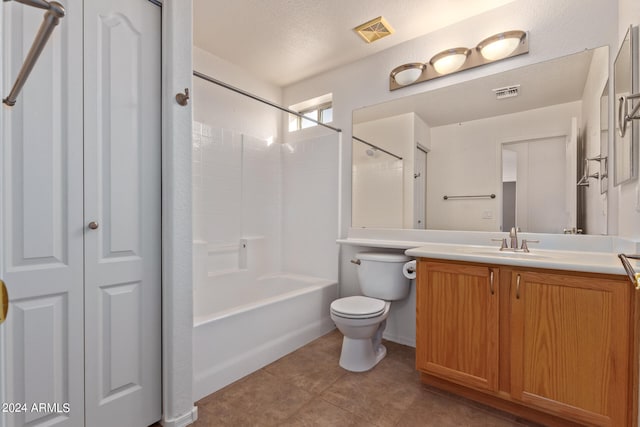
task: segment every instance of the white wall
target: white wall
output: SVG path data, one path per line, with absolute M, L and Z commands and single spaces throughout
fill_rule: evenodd
M 353 134 L 357 137 L 380 147 L 402 158 L 402 172 L 403 176 L 402 195 L 402 228 L 411 228 L 413 224 L 414 197 L 413 192 L 415 146 L 416 136 L 415 138 L 416 118 L 415 113 L 407 113 L 391 117 L 360 123 L 353 125 Z M 355 222 L 361 225 L 362 222 Z
M 283 271 L 337 280 L 338 270 L 339 246 L 335 242 L 338 236 L 339 190 L 339 156 L 341 144 L 340 135 L 328 129 L 313 127 L 290 133 L 282 149 L 283 173 L 283 214 L 282 219 L 283 241 Z
M 353 141 L 352 174 L 352 227 L 373 228 L 391 227 L 396 228 L 403 228 L 403 161 L 395 158 L 381 151 L 375 151 L 368 146 L 358 141 Z M 367 152 L 374 154 L 369 156 Z
M 364 59 L 291 85 L 283 89 L 283 101 L 286 106 L 327 93 L 333 93 L 334 125 L 343 129 L 341 200 L 342 234 L 346 235 L 351 219 L 351 114 L 354 109 L 454 84 L 486 75 L 535 63 L 605 45 L 616 45 L 618 41 L 618 10 L 615 3 L 608 0 L 518 0 L 504 6 L 448 27 L 404 43 Z M 398 65 L 410 62 L 420 62 L 440 51 L 453 46 L 472 46 L 485 37 L 504 30 L 517 28 L 529 31 L 530 41 L 530 53 L 515 58 L 390 92 L 388 88 L 388 76 L 390 71 Z M 353 251 L 343 247 L 340 265 L 341 271 L 340 278 L 341 294 L 347 295 L 359 292 L 356 278 L 348 259 Z M 635 225 L 631 226 L 632 219 L 621 218 L 620 233 L 640 235 L 640 221 L 635 213 Z M 625 11 L 633 11 L 636 22 L 639 18 L 637 0 L 618 0 Z M 413 307 L 405 307 L 410 318 Z M 621 203 L 620 208 L 628 210 L 626 204 Z M 391 312 L 396 311 L 399 305 L 394 305 Z M 615 211 L 615 205 L 610 208 Z
M 193 116 L 195 121 L 212 126 L 246 134 L 263 139 L 273 138 L 277 142 L 281 142 L 280 126 L 282 114 L 276 109 L 194 76 L 192 93 L 193 105 Z M 279 87 L 262 81 L 256 76 L 199 48 L 193 46 L 193 68 L 214 78 L 269 100 L 277 104 L 281 104 L 282 98 L 282 92 Z
M 592 158 L 600 155 L 601 134 L 600 129 L 600 97 L 609 76 L 609 53 L 598 50 L 594 53 L 584 89 L 582 101 L 582 126 L 581 134 L 586 137 L 586 158 Z M 607 234 L 607 194 L 601 195 L 600 188 L 600 180 L 590 179 L 589 185 L 586 189 L 586 234 Z M 593 161 L 589 161 L 589 174 L 600 170 L 600 163 Z
M 427 189 L 427 229 L 489 231 L 499 231 L 501 223 L 502 189 L 502 169 L 501 152 L 503 144 L 507 143 L 570 135 L 571 119 L 580 115 L 581 102 L 573 102 L 517 113 L 431 128 L 431 150 L 428 156 Z M 443 195 L 467 195 L 496 193 L 496 199 L 456 200 L 444 200 Z M 559 167 L 552 162 L 559 159 L 547 159 L 541 163 L 546 167 Z M 561 232 L 564 227 L 571 227 L 569 223 L 558 223 L 557 228 Z M 564 171 L 564 155 L 560 166 Z

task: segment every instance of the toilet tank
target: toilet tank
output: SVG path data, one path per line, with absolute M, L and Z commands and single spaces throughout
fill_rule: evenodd
M 364 252 L 355 254 L 360 263 L 357 267 L 357 275 L 362 293 L 366 296 L 390 301 L 403 299 L 408 296 L 410 288 L 410 280 L 405 277 L 402 272 L 403 265 L 412 259 L 402 254 L 374 252 Z

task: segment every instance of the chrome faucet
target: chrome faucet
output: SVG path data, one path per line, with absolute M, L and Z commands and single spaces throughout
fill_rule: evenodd
M 516 227 L 512 227 L 509 233 L 510 242 L 510 246 L 507 245 L 507 238 L 496 239 L 492 238 L 491 240 L 501 242 L 501 247 L 500 245 L 499 251 L 503 251 L 516 252 L 521 251 L 527 253 L 529 253 L 528 243 L 539 243 L 539 240 L 522 239 L 521 247 L 519 249 L 518 238 L 518 234 L 519 228 Z
M 510 241 L 510 246 L 513 250 L 518 249 L 518 240 L 517 231 L 516 227 L 512 227 L 509 233 Z

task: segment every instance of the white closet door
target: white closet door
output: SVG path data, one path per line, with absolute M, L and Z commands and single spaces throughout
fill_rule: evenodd
M 65 0 L 66 16 L 55 29 L 25 86 L 13 108 L 1 107 L 2 121 L 0 153 L 0 276 L 7 284 L 10 300 L 8 319 L 0 327 L 0 402 L 26 405 L 0 414 L 0 426 L 84 426 L 83 375 L 84 362 L 83 329 L 83 299 L 82 102 L 82 0 Z M 0 4 L 4 13 L 2 26 L 3 60 L 3 98 L 8 94 L 43 18 L 44 11 L 14 2 Z M 23 407 L 27 412 L 15 412 Z M 53 405 L 42 408 L 41 403 Z
M 85 239 L 86 425 L 91 426 L 145 426 L 161 419 L 161 195 L 160 191 L 161 141 L 161 9 L 145 0 L 85 1 L 84 85 L 85 89 Z M 95 230 L 88 226 L 95 221 Z

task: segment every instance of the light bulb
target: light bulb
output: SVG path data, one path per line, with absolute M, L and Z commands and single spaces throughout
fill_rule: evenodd
M 525 33 L 521 31 L 508 31 L 510 32 L 501 33 L 488 38 L 479 43 L 477 48 L 485 59 L 491 61 L 499 60 L 507 57 L 513 53 L 517 48 L 525 35 Z
M 436 54 L 430 61 L 430 63 L 438 74 L 448 74 L 460 69 L 465 62 L 470 51 L 466 48 L 454 48 Z
M 391 73 L 391 77 L 394 79 L 397 84 L 403 86 L 411 84 L 418 80 L 422 73 L 425 67 L 425 65 L 421 63 L 408 63 L 395 68 Z

